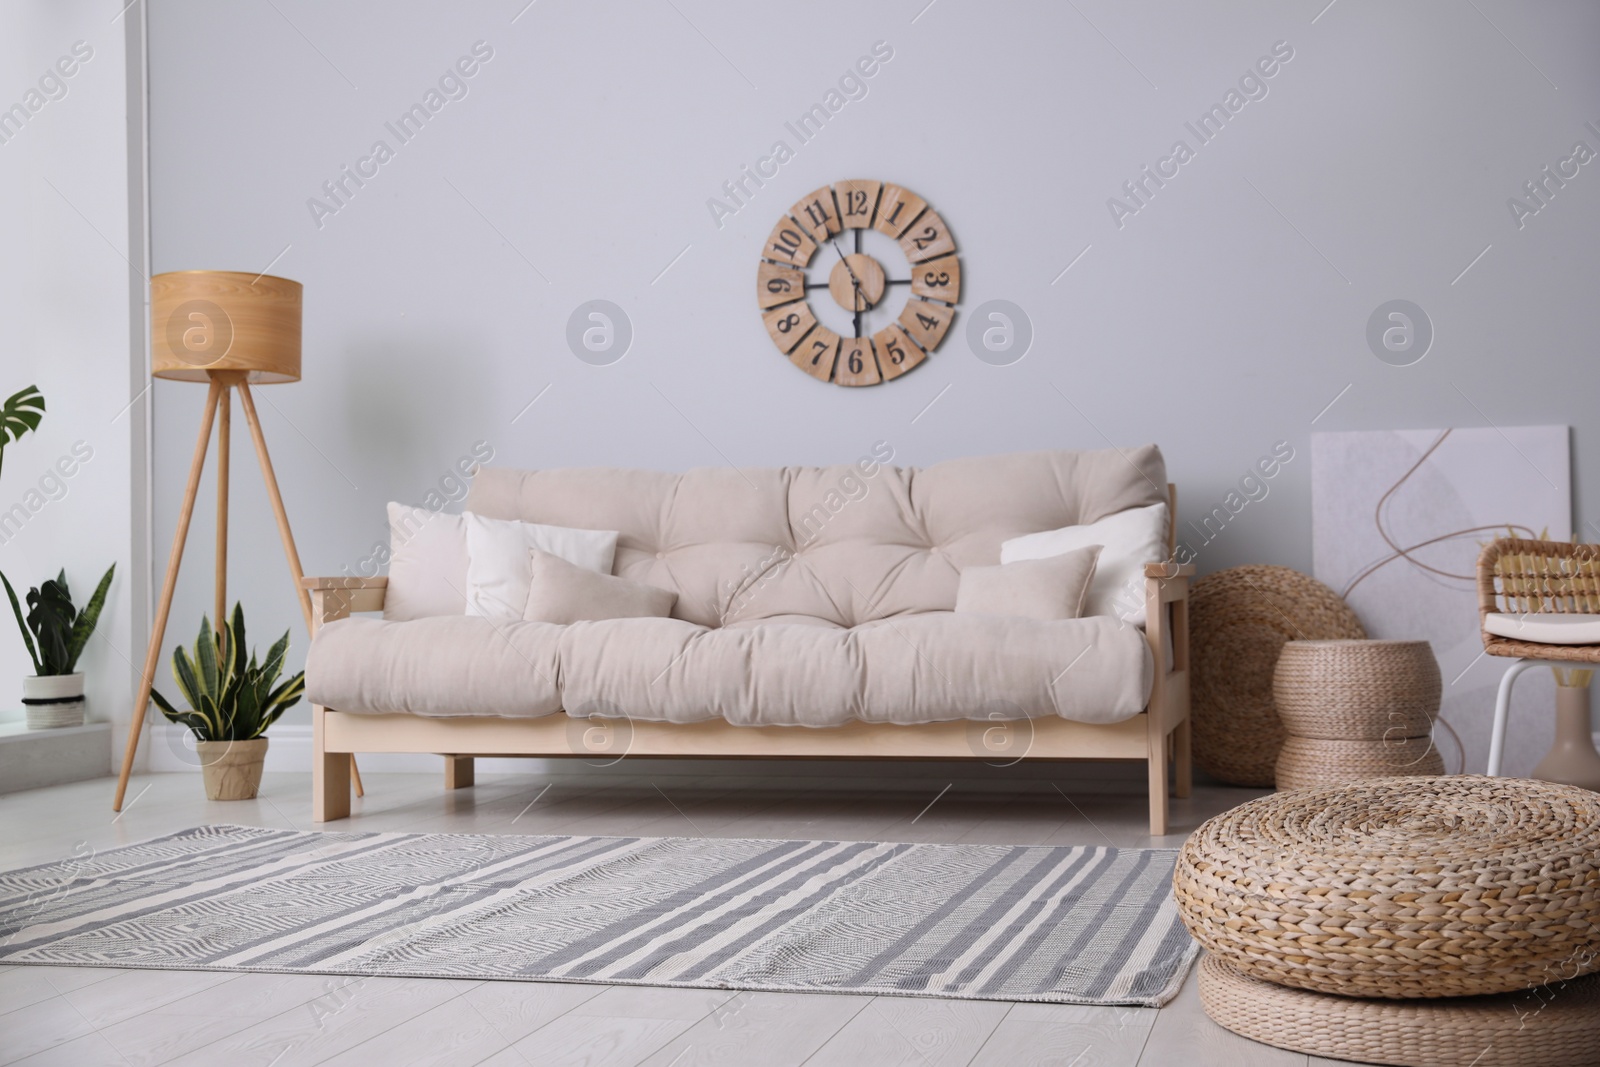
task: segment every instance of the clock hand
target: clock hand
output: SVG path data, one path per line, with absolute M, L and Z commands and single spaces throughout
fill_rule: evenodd
M 863 305 L 858 310 L 858 316 L 860 311 L 870 310 L 874 304 L 866 299 L 859 279 L 854 272 L 843 253 L 838 249 L 836 240 L 830 239 L 830 243 L 835 249 L 852 280 L 856 298 L 854 302 L 859 305 Z M 856 329 L 859 336 L 859 322 Z

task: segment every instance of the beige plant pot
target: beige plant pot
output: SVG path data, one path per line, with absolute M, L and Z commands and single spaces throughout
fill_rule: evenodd
M 268 742 L 267 737 L 244 741 L 197 741 L 196 750 L 201 761 L 205 790 L 209 800 L 246 800 L 256 798 L 259 789 Z

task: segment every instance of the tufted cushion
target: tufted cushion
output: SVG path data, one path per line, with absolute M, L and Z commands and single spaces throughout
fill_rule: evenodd
M 953 460 L 922 469 L 884 467 L 871 462 L 820 468 L 699 468 L 681 474 L 604 468 L 525 471 L 497 468 L 479 470 L 465 508 L 492 518 L 619 532 L 614 574 L 680 594 L 673 617 L 708 628 L 801 617 L 844 628 L 905 615 L 953 610 L 961 567 L 998 564 L 1002 540 L 1094 521 L 1127 508 L 1165 501 L 1166 479 L 1161 453 L 1154 445 L 1124 450 L 1034 452 Z
M 1054 621 L 930 612 L 845 629 L 818 622 L 742 624 L 713 629 L 674 619 L 638 618 L 556 624 L 454 616 L 399 622 L 353 617 L 323 626 L 312 643 L 307 663 L 308 699 L 344 712 L 533 718 L 565 708 L 573 716 L 623 716 L 642 721 L 696 722 L 721 718 L 739 725 L 835 726 L 855 720 L 902 723 L 1057 715 L 1091 724 L 1121 721 L 1143 711 L 1151 683 L 1151 656 L 1143 634 L 1108 617 Z

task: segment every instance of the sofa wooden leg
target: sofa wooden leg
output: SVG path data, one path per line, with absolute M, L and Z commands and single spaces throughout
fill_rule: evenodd
M 1168 759 L 1165 735 L 1152 728 L 1147 747 L 1150 832 L 1151 836 L 1162 836 L 1167 833 L 1168 815 Z
M 350 753 L 329 753 L 324 749 L 325 708 L 313 705 L 314 742 L 312 796 L 313 805 L 312 818 L 315 823 L 348 818 L 351 808 L 351 781 L 350 774 L 352 762 Z
M 1189 798 L 1192 793 L 1192 721 L 1187 718 L 1174 730 L 1175 795 L 1179 798 Z
M 475 781 L 475 762 L 473 756 L 447 755 L 445 757 L 445 789 L 450 790 L 473 787 Z

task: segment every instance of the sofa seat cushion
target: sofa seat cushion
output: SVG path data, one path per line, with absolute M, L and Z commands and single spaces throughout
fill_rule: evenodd
M 306 660 L 307 695 L 310 702 L 347 711 L 406 713 L 432 717 L 472 716 L 537 717 L 562 709 L 559 685 L 559 644 L 564 627 L 544 622 L 497 622 L 486 618 L 458 615 L 399 621 L 354 617 L 323 625 L 311 643 Z
M 1058 715 L 1090 724 L 1122 721 L 1145 709 L 1153 668 L 1143 632 L 1105 617 L 1050 621 L 928 612 L 884 619 L 850 628 L 772 623 L 713 629 L 678 619 L 640 618 L 577 622 L 567 626 L 463 617 L 394 622 L 354 618 L 328 624 L 313 642 L 307 665 L 307 693 L 311 702 L 348 712 L 535 717 L 563 709 L 574 715 L 626 716 L 639 721 L 696 722 L 721 718 L 738 725 L 834 726 L 856 721 L 901 723 Z

